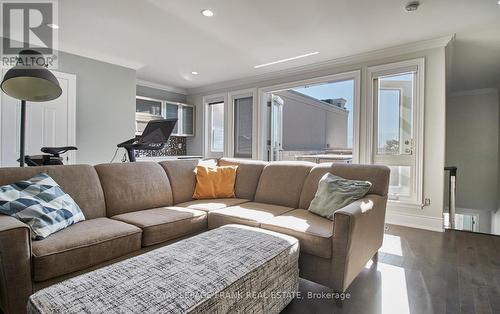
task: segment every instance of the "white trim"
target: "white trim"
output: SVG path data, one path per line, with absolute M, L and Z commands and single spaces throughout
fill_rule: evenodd
M 227 142 L 226 149 L 226 157 L 233 157 L 234 155 L 234 100 L 238 98 L 252 97 L 252 159 L 257 159 L 257 130 L 258 124 L 256 120 L 256 108 L 258 103 L 257 98 L 257 88 L 250 88 L 246 89 L 228 92 L 227 96 L 228 102 L 228 118 L 226 127 L 228 131 L 226 136 L 225 134 L 225 138 Z
M 443 222 L 443 218 L 441 217 L 424 216 L 405 213 L 388 209 L 386 212 L 386 216 L 385 221 L 388 224 L 398 225 L 403 226 L 434 231 L 440 232 L 444 232 Z
M 188 93 L 186 89 L 176 87 L 167 85 L 160 84 L 144 80 L 138 79 L 136 79 L 136 85 L 146 87 L 157 89 L 169 92 L 178 93 L 178 94 L 187 95 Z
M 210 149 L 208 146 L 210 143 L 209 137 L 211 133 L 206 131 L 209 124 L 208 120 L 209 116 L 208 111 L 208 104 L 213 102 L 224 101 L 224 128 L 226 127 L 227 111 L 228 102 L 227 93 L 221 93 L 219 94 L 215 94 L 204 96 L 202 98 L 202 131 L 203 135 L 202 140 L 202 153 L 203 157 L 211 158 L 216 157 L 220 157 L 219 154 L 215 155 L 212 154 Z M 224 129 L 224 141 L 226 137 L 226 129 Z M 224 151 L 226 146 L 226 143 L 224 143 Z
M 266 80 L 277 79 L 299 74 L 304 74 L 316 70 L 324 70 L 330 68 L 334 69 L 339 66 L 357 64 L 368 62 L 374 60 L 388 58 L 430 49 L 446 47 L 454 37 L 454 34 L 445 36 L 421 41 L 404 44 L 386 48 L 333 59 L 326 61 L 292 68 L 283 70 L 270 72 L 239 79 L 232 80 L 206 85 L 199 87 L 187 89 L 188 94 L 201 94 L 216 90 L 235 88 L 235 87 L 244 85 L 253 84 Z
M 267 159 L 266 151 L 267 145 L 267 123 L 268 119 L 267 114 L 267 103 L 265 99 L 266 93 L 289 89 L 305 85 L 324 84 L 354 79 L 354 92 L 353 115 L 353 162 L 355 163 L 359 162 L 360 150 L 360 134 L 359 130 L 360 124 L 360 106 L 361 108 L 360 97 L 361 70 L 355 70 L 346 72 L 296 81 L 288 82 L 260 88 L 258 90 L 258 125 L 257 148 L 257 158 L 263 160 Z
M 416 93 L 416 116 L 415 131 L 416 149 L 417 153 L 415 163 L 416 187 L 416 203 L 419 204 L 423 203 L 424 195 L 423 196 L 424 154 L 424 143 L 425 93 L 425 57 L 414 59 L 368 67 L 367 71 L 366 94 L 367 129 L 366 130 L 366 159 L 362 162 L 369 163 L 373 163 L 374 158 L 373 156 L 374 150 L 373 146 L 374 142 L 374 113 L 374 104 L 375 100 L 373 99 L 374 89 L 373 82 L 375 77 L 392 72 L 402 71 L 403 72 L 416 66 L 417 70 L 417 76 L 413 86 Z
M 498 94 L 498 90 L 495 88 L 483 88 L 485 89 L 480 89 L 468 90 L 452 92 L 448 95 L 451 97 L 468 96 L 473 96 L 489 94 Z
M 77 77 L 75 74 L 63 73 L 65 72 L 52 71 L 56 78 L 60 78 L 68 80 L 68 110 L 67 114 L 68 120 L 68 146 L 77 146 L 76 143 L 76 97 L 77 81 Z M 68 151 L 67 154 L 68 159 L 65 164 L 77 164 L 77 151 Z

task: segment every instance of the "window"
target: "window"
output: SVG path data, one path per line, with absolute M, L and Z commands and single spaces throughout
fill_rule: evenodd
M 252 150 L 253 108 L 253 97 L 249 96 L 251 97 L 236 98 L 233 103 L 234 105 L 234 157 L 243 158 L 252 158 Z
M 222 154 L 224 150 L 224 102 L 217 102 L 208 104 L 209 126 L 209 148 L 211 153 L 218 153 Z
M 373 138 L 372 153 L 372 161 L 376 164 L 387 165 L 391 170 L 389 193 L 389 199 L 393 201 L 399 201 L 407 203 L 422 203 L 421 189 L 422 153 L 421 143 L 423 139 L 421 122 L 423 118 L 420 92 L 423 67 L 423 61 L 416 60 L 401 63 L 369 68 L 372 81 Z
M 351 71 L 317 78 L 265 87 L 260 90 L 259 119 L 266 121 L 267 127 L 267 132 L 259 134 L 259 158 L 270 160 L 305 160 L 315 162 L 327 162 L 344 163 L 359 162 L 359 123 L 360 71 Z M 260 120 L 259 125 L 266 127 Z

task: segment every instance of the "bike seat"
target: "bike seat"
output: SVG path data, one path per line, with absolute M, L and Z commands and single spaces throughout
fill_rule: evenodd
M 70 150 L 77 150 L 77 147 L 72 146 L 69 146 L 65 147 L 42 147 L 41 150 L 44 154 L 45 153 L 53 155 L 58 155 L 66 152 Z

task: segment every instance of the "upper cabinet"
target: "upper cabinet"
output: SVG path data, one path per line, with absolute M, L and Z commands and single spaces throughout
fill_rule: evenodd
M 195 132 L 194 128 L 195 122 L 194 106 L 182 103 L 165 101 L 166 107 L 166 118 L 177 118 L 178 120 L 173 132 L 173 135 L 180 136 L 194 136 Z
M 181 108 L 182 113 L 181 114 L 182 121 L 181 126 L 181 133 L 188 136 L 194 136 L 194 106 L 188 105 L 183 105 Z
M 168 119 L 177 118 L 178 120 L 173 130 L 172 135 L 175 136 L 195 136 L 195 131 L 194 127 L 195 123 L 195 106 L 177 102 L 173 102 L 149 98 L 140 96 L 136 96 L 136 134 L 140 136 L 149 120 L 165 118 Z
M 162 102 L 161 100 L 157 100 L 144 97 L 137 96 L 136 99 L 136 115 L 142 117 L 162 117 L 163 115 L 162 106 L 163 108 Z
M 179 127 L 179 107 L 177 104 L 167 103 L 166 106 L 166 118 L 169 119 L 176 118 L 178 119 L 178 123 L 175 126 L 172 133 L 176 135 L 179 134 L 178 129 L 179 131 L 178 125 Z

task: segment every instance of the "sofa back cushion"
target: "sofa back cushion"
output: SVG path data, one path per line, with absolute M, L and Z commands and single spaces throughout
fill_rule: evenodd
M 218 162 L 218 166 L 231 166 L 235 165 L 238 166 L 237 171 L 235 187 L 235 194 L 237 198 L 247 199 L 250 200 L 254 200 L 255 195 L 256 191 L 262 171 L 268 163 L 263 161 L 243 159 L 221 158 Z
M 159 164 L 152 162 L 135 162 L 131 163 L 122 163 L 102 164 L 95 166 L 102 185 L 106 202 L 106 212 L 108 217 L 129 212 L 172 205 L 173 204 L 172 193 L 169 180 L 164 170 Z
M 386 196 L 388 191 L 390 170 L 387 166 L 373 165 L 345 164 L 329 164 L 320 164 L 312 169 L 306 179 L 300 198 L 299 207 L 305 209 L 307 209 L 314 197 L 318 187 L 318 182 L 325 173 L 329 172 L 337 176 L 347 179 L 369 181 L 372 185 L 367 194 L 376 194 L 382 196 Z
M 7 185 L 22 180 L 26 180 L 42 172 L 47 173 L 78 205 L 82 211 L 86 219 L 92 219 L 100 217 L 105 217 L 106 213 L 105 201 L 102 188 L 97 174 L 93 166 L 87 165 L 66 165 L 62 166 L 51 166 L 15 168 L 0 168 L 0 185 Z
M 254 201 L 259 202 L 296 208 L 298 207 L 300 197 L 304 182 L 314 164 L 309 162 L 281 161 L 277 162 L 272 162 L 265 166 L 261 174 Z
M 195 169 L 199 162 L 199 160 L 167 160 L 159 163 L 164 169 L 168 176 L 171 185 L 173 196 L 173 200 L 174 204 L 177 204 L 185 202 L 192 201 L 192 197 L 194 192 L 196 181 Z

